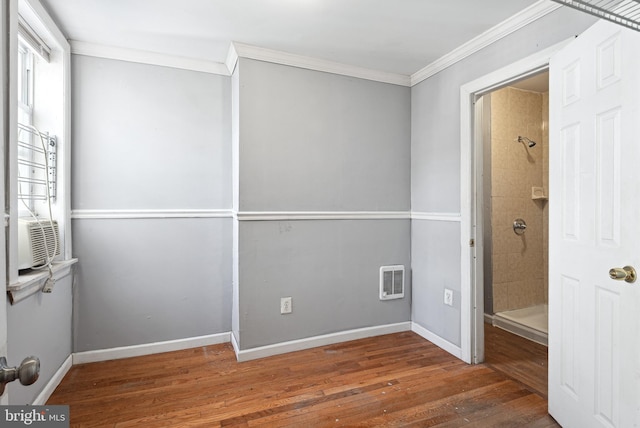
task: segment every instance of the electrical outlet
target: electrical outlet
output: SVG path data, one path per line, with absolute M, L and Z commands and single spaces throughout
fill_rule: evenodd
M 281 314 L 290 314 L 292 311 L 292 298 L 290 297 L 284 297 L 282 298 L 281 299 Z
M 444 291 L 444 304 L 449 306 L 453 306 L 453 291 L 445 288 Z

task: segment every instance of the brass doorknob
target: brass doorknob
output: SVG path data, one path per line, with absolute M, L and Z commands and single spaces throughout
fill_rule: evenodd
M 623 280 L 628 283 L 632 283 L 635 282 L 637 276 L 636 272 L 634 268 L 630 266 L 626 266 L 622 268 L 614 268 L 610 269 L 609 274 L 611 279 L 618 280 Z

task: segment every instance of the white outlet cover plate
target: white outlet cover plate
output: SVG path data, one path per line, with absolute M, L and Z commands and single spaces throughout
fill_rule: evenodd
M 281 314 L 288 314 L 292 312 L 292 298 L 290 297 L 284 297 L 282 298 L 281 299 Z
M 453 306 L 453 291 L 448 289 L 445 289 L 444 292 L 444 302 L 446 305 Z

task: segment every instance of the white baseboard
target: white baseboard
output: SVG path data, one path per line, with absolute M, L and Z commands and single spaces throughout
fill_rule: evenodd
M 44 405 L 72 366 L 79 364 L 112 360 L 167 352 L 231 342 L 239 362 L 247 361 L 327 345 L 382 335 L 408 331 L 413 331 L 461 360 L 461 348 L 443 339 L 421 326 L 413 322 L 398 323 L 351 330 L 296 340 L 244 350 L 240 350 L 235 336 L 230 332 L 162 342 L 75 353 L 69 356 L 40 393 L 34 400 L 33 405 Z
M 196 347 L 213 345 L 222 343 L 226 343 L 230 341 L 230 332 L 182 339 L 130 346 L 74 353 L 73 356 L 73 365 L 79 364 L 104 361 L 118 359 L 182 350 Z
M 402 332 L 411 330 L 411 321 L 401 323 L 370 327 L 340 332 L 285 342 L 243 350 L 236 349 L 236 357 L 239 362 L 243 362 L 260 358 L 322 346 L 381 335 Z
M 231 331 L 230 337 L 231 343 L 234 350 L 234 352 L 236 355 L 237 356 L 240 350 L 239 345 L 236 338 L 235 334 L 232 332 Z
M 457 346 L 435 334 L 425 328 L 414 322 L 411 322 L 411 330 L 437 346 L 448 352 L 457 358 L 462 359 L 462 351 L 461 347 Z
M 34 400 L 33 405 L 44 405 L 73 365 L 133 357 L 180 350 L 231 342 L 239 362 L 247 361 L 327 345 L 382 335 L 408 331 L 413 331 L 461 360 L 461 348 L 443 339 L 414 322 L 403 322 L 399 323 L 351 330 L 274 344 L 245 350 L 241 350 L 234 335 L 230 332 L 162 342 L 74 353 L 69 356 L 40 393 Z
M 33 401 L 32 405 L 44 405 L 60 383 L 64 377 L 71 368 L 73 364 L 73 358 L 71 354 L 67 358 L 38 395 Z

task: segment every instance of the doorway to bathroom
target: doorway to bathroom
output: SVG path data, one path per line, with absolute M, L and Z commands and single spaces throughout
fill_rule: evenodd
M 487 94 L 483 96 L 483 151 L 484 175 L 483 179 L 484 295 L 485 320 L 496 326 L 547 346 L 548 322 L 548 170 L 548 116 L 548 72 L 543 72 Z
M 514 370 L 508 374 L 525 382 L 535 382 L 535 388 L 546 397 L 546 351 L 548 332 L 548 211 L 549 174 L 548 159 L 549 77 L 546 71 L 488 93 L 482 96 L 482 154 L 483 172 L 482 187 L 484 316 L 485 324 L 485 356 L 488 363 L 499 361 L 507 372 L 511 365 L 509 358 L 517 360 L 517 367 L 523 368 L 523 359 L 528 359 L 532 369 L 544 365 L 544 373 L 539 380 L 528 379 L 533 370 Z

